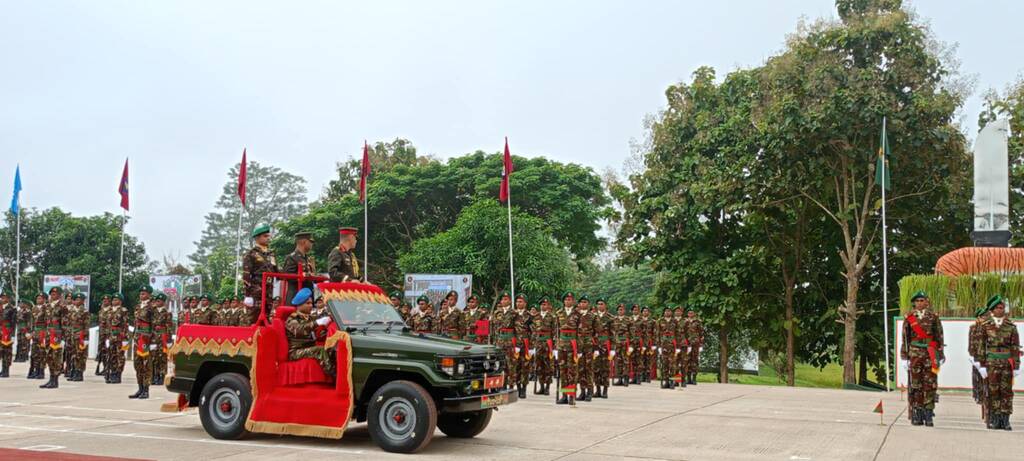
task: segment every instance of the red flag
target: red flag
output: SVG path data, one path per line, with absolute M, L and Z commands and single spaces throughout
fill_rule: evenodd
M 124 211 L 129 211 L 129 182 L 128 159 L 126 158 L 121 179 L 119 185 L 118 191 L 121 197 L 120 206 Z
M 368 177 L 371 171 L 368 148 L 368 144 L 364 140 L 364 149 L 362 161 L 361 177 L 359 184 L 360 202 L 365 203 L 366 199 L 366 189 Z
M 504 160 L 503 164 L 501 185 L 499 195 L 499 199 L 502 201 L 508 201 L 509 197 L 509 178 L 513 170 L 513 165 L 508 144 L 507 138 L 506 136 L 505 141 Z
M 246 150 L 247 149 L 243 148 L 243 154 L 242 159 L 240 165 L 240 169 L 238 177 L 238 195 L 240 199 L 243 206 L 245 206 L 246 198 L 247 165 L 246 154 Z
M 874 413 L 878 413 L 882 414 L 884 413 L 883 406 L 883 401 L 879 400 L 878 404 L 876 406 L 873 411 Z

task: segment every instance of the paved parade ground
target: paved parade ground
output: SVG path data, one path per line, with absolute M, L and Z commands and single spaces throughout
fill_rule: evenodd
M 935 428 L 912 427 L 903 413 L 905 403 L 897 392 L 885 397 L 884 425 L 872 410 L 882 393 L 740 385 L 703 384 L 683 390 L 660 390 L 655 383 L 611 389 L 611 399 L 581 404 L 575 409 L 552 405 L 552 399 L 533 396 L 498 412 L 482 436 L 468 441 L 449 439 L 438 431 L 432 443 L 415 459 L 588 460 L 637 459 L 708 460 L 739 459 L 776 460 L 928 460 L 941 459 L 1024 460 L 1024 418 L 1014 414 L 1015 432 L 986 431 L 968 394 L 943 394 L 937 411 Z M 291 460 L 340 459 L 353 456 L 363 459 L 411 459 L 406 455 L 394 455 L 381 451 L 371 442 L 365 424 L 352 424 L 340 441 L 283 436 L 254 435 L 243 441 L 218 441 L 206 435 L 194 410 L 183 414 L 160 413 L 159 406 L 174 397 L 163 388 L 153 387 L 150 401 L 134 401 L 126 398 L 135 388 L 130 364 L 125 368 L 125 384 L 108 386 L 90 372 L 83 383 L 62 382 L 56 391 L 36 388 L 45 381 L 23 379 L 27 364 L 14 365 L 11 378 L 0 380 L 0 459 L 59 459 L 68 454 L 137 459 L 197 460 L 213 459 L 252 460 L 258 459 Z M 27 449 L 35 452 L 17 452 L 10 449 Z

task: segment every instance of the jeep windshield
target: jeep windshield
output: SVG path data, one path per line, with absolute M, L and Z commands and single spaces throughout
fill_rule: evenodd
M 405 324 L 398 312 L 389 304 L 385 304 L 363 301 L 337 300 L 329 300 L 328 305 L 333 317 L 339 325 L 354 327 L 361 327 L 378 325 L 384 327 L 392 326 L 399 327 Z

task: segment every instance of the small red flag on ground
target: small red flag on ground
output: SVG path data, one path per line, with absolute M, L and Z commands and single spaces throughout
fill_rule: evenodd
M 514 169 L 510 153 L 507 137 L 505 139 L 504 159 L 503 163 L 501 187 L 500 186 L 499 199 L 502 201 L 507 201 L 509 197 L 509 178 Z
M 363 153 L 361 175 L 359 184 L 360 202 L 365 202 L 366 198 L 366 194 L 367 180 L 371 170 L 369 158 L 368 145 L 366 141 L 364 141 L 364 149 Z
M 129 211 L 129 182 L 128 159 L 126 158 L 121 179 L 119 185 L 118 191 L 121 197 L 120 206 L 124 211 Z
M 243 155 L 241 160 L 239 173 L 238 178 L 238 195 L 240 199 L 243 206 L 245 206 L 246 198 L 247 167 L 246 150 L 247 149 L 243 148 Z
M 883 405 L 883 401 L 880 399 L 873 411 L 873 413 L 875 413 L 884 414 Z

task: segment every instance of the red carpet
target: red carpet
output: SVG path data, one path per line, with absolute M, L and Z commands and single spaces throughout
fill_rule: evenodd
M 0 448 L 0 459 L 6 460 L 49 461 L 143 461 L 138 459 L 83 455 L 56 451 L 37 451 L 14 449 Z

